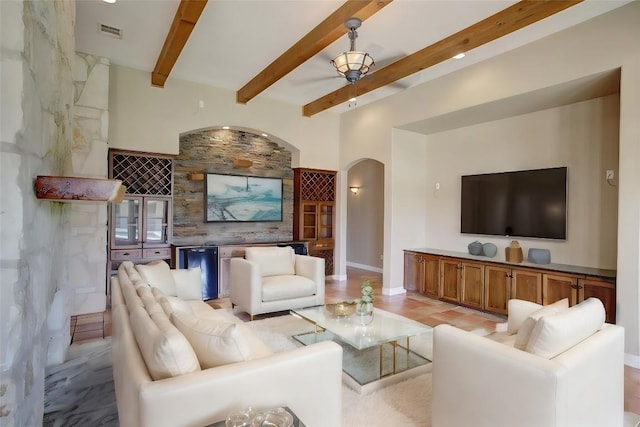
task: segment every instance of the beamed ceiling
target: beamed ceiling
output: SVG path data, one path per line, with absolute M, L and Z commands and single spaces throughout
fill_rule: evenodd
M 339 113 L 358 107 L 348 104 L 348 99 L 356 95 L 360 106 L 531 42 L 626 4 L 629 0 L 510 1 L 502 0 L 349 0 L 345 2 L 329 0 L 119 0 L 113 5 L 97 0 L 77 0 L 76 47 L 79 51 L 109 58 L 112 63 L 149 72 L 150 84 L 160 87 L 171 84 L 172 77 L 235 91 L 238 103 L 250 103 L 255 97 L 265 97 L 299 105 L 305 117 L 327 110 Z M 338 75 L 330 63 L 332 58 L 349 48 L 344 20 L 353 16 L 363 19 L 362 27 L 358 30 L 357 49 L 370 53 L 376 62 L 371 73 L 353 85 Z M 99 30 L 102 24 L 122 31 L 122 38 L 105 35 Z M 451 58 L 461 52 L 467 53 L 465 58 L 458 60 Z

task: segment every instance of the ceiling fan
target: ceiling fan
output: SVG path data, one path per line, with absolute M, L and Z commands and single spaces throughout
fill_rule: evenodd
M 348 82 L 352 84 L 356 83 L 359 79 L 368 73 L 371 67 L 375 66 L 374 59 L 366 52 L 356 50 L 355 41 L 358 36 L 357 29 L 361 26 L 362 22 L 359 18 L 352 17 L 345 20 L 345 25 L 349 31 L 348 35 L 350 42 L 350 48 L 348 52 L 344 52 L 334 58 L 331 62 L 339 75 L 345 77 Z

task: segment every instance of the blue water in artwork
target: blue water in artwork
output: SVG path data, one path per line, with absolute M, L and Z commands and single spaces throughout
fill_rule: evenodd
M 233 176 L 209 175 L 207 183 L 207 221 L 282 221 L 282 183 L 281 179 Z

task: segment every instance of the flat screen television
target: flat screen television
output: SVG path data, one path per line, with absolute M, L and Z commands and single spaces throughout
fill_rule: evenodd
M 567 167 L 461 176 L 461 233 L 470 234 L 527 237 L 566 240 L 567 220 Z

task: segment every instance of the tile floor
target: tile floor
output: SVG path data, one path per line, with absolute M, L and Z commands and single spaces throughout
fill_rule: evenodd
M 360 294 L 360 285 L 363 280 L 370 280 L 374 290 L 375 306 L 382 309 L 399 314 L 432 326 L 447 323 L 465 330 L 485 329 L 489 331 L 495 330 L 496 323 L 504 322 L 506 317 L 493 315 L 431 299 L 415 293 L 409 293 L 405 295 L 386 296 L 381 293 L 382 281 L 381 274 L 355 269 L 348 269 L 347 273 L 348 279 L 342 282 L 330 279 L 326 280 L 325 299 L 328 304 L 346 300 L 349 301 L 358 298 Z M 111 314 L 109 310 L 105 312 L 75 316 L 71 317 L 71 329 L 72 343 L 111 336 Z M 624 386 L 625 394 L 625 410 L 640 414 L 640 370 L 625 366 L 625 382 Z M 218 306 L 230 306 L 228 299 L 210 300 L 210 304 Z

